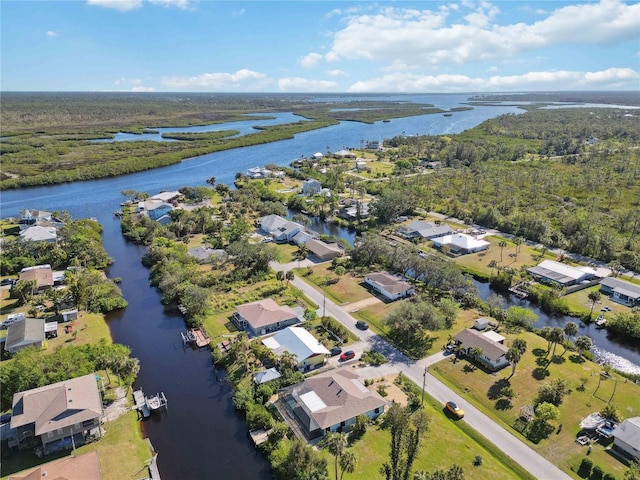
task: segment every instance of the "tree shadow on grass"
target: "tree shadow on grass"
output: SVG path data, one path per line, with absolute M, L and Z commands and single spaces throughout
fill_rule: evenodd
M 577 364 L 581 364 L 585 363 L 585 359 L 581 356 L 577 354 L 572 354 L 571 356 L 570 354 L 569 360 L 573 363 Z
M 537 357 L 546 357 L 547 353 L 547 351 L 543 349 L 539 348 L 536 348 L 532 350 L 532 354 Z
M 538 367 L 532 371 L 532 376 L 537 380 L 542 380 L 549 376 L 550 374 L 546 367 Z
M 510 399 L 506 398 L 500 398 L 495 404 L 495 409 L 500 411 L 504 411 L 509 410 L 513 408 L 513 405 Z
M 550 364 L 550 360 L 548 358 L 544 357 L 540 357 L 536 359 L 536 364 L 541 367 L 546 367 Z
M 556 355 L 556 356 L 552 358 L 551 362 L 555 364 L 561 364 L 565 363 L 566 360 L 565 357 Z
M 505 378 L 496 381 L 488 390 L 487 395 L 488 399 L 493 400 L 499 399 L 502 395 L 501 396 L 501 391 L 506 387 L 510 387 L 510 381 Z

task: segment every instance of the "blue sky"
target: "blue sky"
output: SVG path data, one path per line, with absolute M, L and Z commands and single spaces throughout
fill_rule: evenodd
M 558 90 L 640 90 L 640 2 L 619 0 L 583 1 L 520 1 L 496 2 L 469 0 L 448 2 L 428 1 L 276 1 L 137 0 L 1 1 L 0 6 L 0 90 L 7 91 L 159 91 L 264 92 L 460 92 Z

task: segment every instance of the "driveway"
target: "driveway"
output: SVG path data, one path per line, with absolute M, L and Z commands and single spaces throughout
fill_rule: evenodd
M 325 298 L 323 294 L 296 276 L 292 283 L 298 288 L 312 301 L 321 306 L 317 314 L 322 315 L 323 303 L 326 314 L 335 318 L 371 348 L 381 352 L 388 359 L 383 375 L 402 371 L 404 375 L 420 387 L 424 386 L 425 391 L 441 403 L 452 400 L 459 404 L 465 412 L 465 421 L 494 445 L 519 464 L 536 478 L 544 480 L 568 480 L 572 478 L 469 403 L 437 379 L 428 373 L 428 366 L 445 358 L 444 351 L 416 362 L 409 359 L 386 340 L 370 330 L 362 331 L 355 327 L 356 320 L 340 306 Z M 373 371 L 362 371 L 362 375 L 371 374 L 373 378 L 381 376 Z
M 355 312 L 359 310 L 368 306 L 384 303 L 379 298 L 375 297 L 370 297 L 362 300 L 357 301 L 349 303 L 342 305 L 343 308 L 349 312 Z

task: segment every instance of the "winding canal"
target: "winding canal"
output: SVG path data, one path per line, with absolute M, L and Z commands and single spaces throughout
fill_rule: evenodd
M 128 308 L 107 317 L 114 341 L 129 346 L 142 365 L 136 386 L 148 392 L 164 391 L 168 399 L 168 412 L 143 423 L 143 429 L 159 453 L 159 469 L 164 480 L 183 480 L 209 478 L 270 479 L 268 462 L 250 445 L 245 422 L 234 412 L 228 385 L 214 377 L 208 351 L 197 352 L 183 349 L 179 334 L 184 328 L 182 318 L 175 312 L 165 310 L 155 289 L 148 285 L 148 272 L 140 262 L 145 248 L 125 242 L 120 232 L 119 223 L 112 215 L 123 199 L 119 191 L 127 189 L 154 193 L 186 186 L 204 185 L 207 178 L 214 176 L 221 182 L 232 184 L 236 172 L 267 164 L 286 165 L 302 154 L 306 155 L 360 145 L 361 140 L 380 140 L 398 135 L 457 133 L 503 113 L 519 113 L 515 107 L 477 107 L 473 110 L 457 112 L 450 117 L 427 115 L 367 124 L 347 122 L 323 129 L 299 134 L 293 139 L 201 156 L 175 165 L 120 177 L 1 192 L 2 217 L 15 216 L 21 209 L 66 210 L 75 218 L 96 217 L 104 227 L 103 242 L 108 253 L 115 261 L 109 272 L 109 277 L 122 277 L 121 287 L 129 304 Z M 462 95 L 417 95 L 399 97 L 404 101 L 431 103 L 446 109 L 458 106 L 467 99 Z M 640 365 L 640 350 L 603 343 L 595 334 L 595 343 Z M 235 128 L 234 122 L 215 126 L 219 130 Z M 282 115 L 272 122 L 288 120 L 287 115 Z M 378 99 L 396 100 L 395 96 Z M 345 232 L 352 241 L 353 233 Z

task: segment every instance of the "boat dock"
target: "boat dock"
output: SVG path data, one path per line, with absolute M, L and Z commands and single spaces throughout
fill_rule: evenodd
M 143 391 L 140 389 L 133 392 L 135 404 L 135 409 L 141 413 L 143 418 L 149 417 L 150 411 L 145 400 Z
M 509 292 L 519 298 L 524 299 L 528 297 L 528 292 L 521 288 L 520 287 L 524 285 L 521 281 L 520 283 L 514 285 L 508 289 Z
M 153 411 L 163 408 L 167 408 L 167 400 L 165 394 L 161 392 L 151 396 L 145 396 L 143 391 L 140 389 L 133 392 L 135 404 L 136 405 L 132 408 L 137 410 L 142 416 L 142 418 L 148 418 Z
M 185 345 L 190 344 L 198 348 L 206 347 L 210 346 L 210 337 L 208 333 L 204 327 L 197 327 L 189 329 L 186 333 L 181 332 L 180 334 L 183 342 Z

